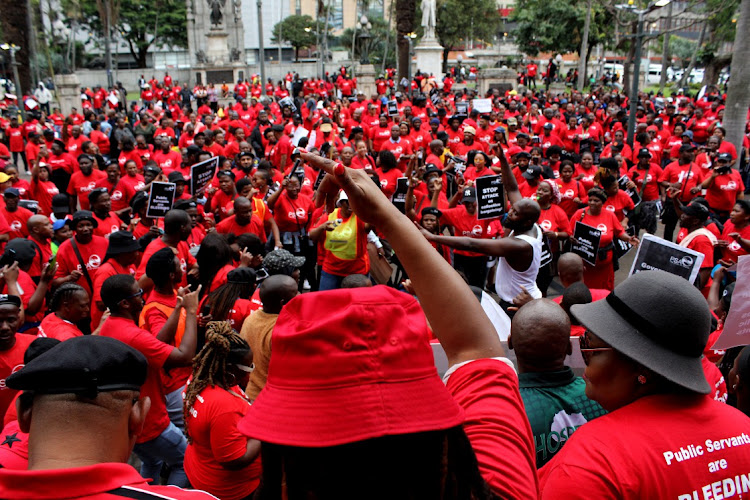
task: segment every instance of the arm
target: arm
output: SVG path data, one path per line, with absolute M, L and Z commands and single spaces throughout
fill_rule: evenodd
M 274 218 L 268 218 L 264 223 L 264 227 L 267 233 L 270 230 L 274 238 L 275 248 L 281 248 L 282 246 L 280 242 L 280 234 L 278 226 Z
M 523 198 L 518 187 L 518 185 L 514 175 L 505 155 L 501 147 L 498 146 L 496 149 L 501 166 L 503 185 L 507 194 L 508 199 L 512 205 Z
M 410 220 L 398 211 L 377 188 L 368 176 L 361 170 L 345 169 L 337 175 L 333 175 L 336 163 L 307 153 L 302 153 L 303 159 L 324 169 L 329 173 L 320 188 L 327 196 L 334 198 L 340 185 L 346 191 L 355 213 L 364 220 L 378 227 L 391 244 L 409 275 L 427 318 L 446 352 L 450 364 L 481 358 L 504 356 L 504 351 L 493 327 L 476 298 L 463 280 L 443 258 L 425 239 Z M 456 310 L 464 311 L 462 315 L 452 314 Z
M 276 190 L 273 194 L 270 195 L 266 201 L 267 204 L 270 209 L 273 210 L 277 201 L 281 194 L 286 188 L 289 182 L 288 178 L 284 178 L 281 184 L 280 189 Z
M 727 269 L 720 265 L 714 272 L 713 280 L 708 294 L 707 301 L 710 309 L 714 311 L 718 308 L 721 301 L 722 285 Z
M 197 322 L 198 298 L 201 288 L 199 285 L 196 291 L 186 294 L 182 299 L 182 306 L 186 311 L 186 316 L 185 331 L 179 347 L 174 348 L 164 364 L 165 368 L 180 366 L 191 366 L 194 355 L 197 347 Z
M 220 464 L 224 469 L 231 470 L 239 470 L 244 468 L 252 463 L 257 458 L 260 453 L 261 445 L 260 441 L 253 439 L 248 439 L 247 442 L 245 454 L 239 458 L 226 462 L 220 462 Z
M 710 176 L 707 176 L 700 186 L 703 189 L 708 189 L 713 183 L 715 179 L 718 175 L 717 171 L 713 168 Z
M 525 241 L 514 238 L 504 238 L 496 240 L 452 236 L 436 235 L 423 230 L 422 233 L 428 241 L 435 242 L 455 249 L 482 253 L 491 256 L 505 256 L 511 253 L 524 251 L 528 249 L 529 245 Z
M 56 264 L 53 265 L 45 264 L 42 270 L 42 273 L 40 277 L 40 281 L 34 293 L 30 299 L 26 311 L 29 316 L 33 316 L 41 310 L 44 305 L 46 295 L 57 268 Z

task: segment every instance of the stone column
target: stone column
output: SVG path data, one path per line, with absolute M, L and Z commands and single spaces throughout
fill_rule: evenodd
M 80 81 L 77 75 L 75 74 L 61 74 L 55 75 L 54 80 L 56 91 L 56 97 L 62 112 L 65 115 L 69 115 L 73 107 L 81 110 L 81 102 Z
M 372 64 L 357 64 L 356 68 L 357 85 L 357 89 L 365 93 L 365 97 L 369 98 L 376 93 L 376 70 Z
M 443 48 L 436 37 L 424 37 L 414 49 L 416 54 L 416 68 L 423 73 L 434 75 L 436 81 L 442 80 L 443 76 L 442 68 Z

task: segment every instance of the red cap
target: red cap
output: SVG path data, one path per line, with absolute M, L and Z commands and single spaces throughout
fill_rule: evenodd
M 464 423 L 464 414 L 438 376 L 429 342 L 429 331 L 421 308 L 413 297 L 385 286 L 369 288 L 345 289 L 299 295 L 284 306 L 272 334 L 272 352 L 267 383 L 237 428 L 245 435 L 265 442 L 298 447 L 329 447 L 384 436 L 447 429 Z

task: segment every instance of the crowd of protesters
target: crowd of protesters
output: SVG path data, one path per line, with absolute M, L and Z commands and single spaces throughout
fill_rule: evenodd
M 443 499 L 558 498 L 697 499 L 747 497 L 750 488 L 750 348 L 713 349 L 731 307 L 738 258 L 750 252 L 750 201 L 744 200 L 749 128 L 740 151 L 725 140 L 724 96 L 710 88 L 700 97 L 638 95 L 635 136 L 626 137 L 628 96 L 607 88 L 557 93 L 535 88 L 536 65 L 526 68 L 527 88 L 481 95 L 420 73 L 402 86 L 388 71 L 367 96 L 346 69 L 319 79 L 290 74 L 276 83 L 253 78 L 232 85 L 184 87 L 170 76 L 140 80 L 140 100 L 129 103 L 118 89 L 82 89 L 80 109 L 66 115 L 48 105 L 2 121 L 0 197 L 0 498 Z M 695 284 L 661 271 L 641 272 L 614 286 L 621 255 L 658 230 L 665 239 L 705 255 Z M 502 217 L 481 216 L 477 179 L 500 175 L 504 196 Z M 480 297 L 490 296 L 512 320 L 507 344 L 517 362 L 510 362 Z M 599 229 L 601 238 L 593 264 L 575 253 L 577 221 Z M 156 183 L 173 183 L 176 198 L 165 216 L 154 216 L 150 194 Z M 192 167 L 216 161 L 215 176 L 196 193 Z M 430 346 L 440 343 L 450 366 L 440 379 Z M 586 366 L 584 381 L 565 362 L 577 348 Z M 554 301 L 546 298 L 555 278 L 564 290 Z

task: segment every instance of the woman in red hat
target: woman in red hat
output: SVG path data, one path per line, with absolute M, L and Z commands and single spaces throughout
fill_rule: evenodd
M 384 197 L 363 170 L 353 170 L 304 152 L 302 158 L 329 173 L 318 190 L 322 198 L 333 198 L 342 186 L 356 215 L 379 228 L 398 254 L 411 279 L 420 301 L 386 286 L 338 290 L 299 295 L 284 305 L 275 327 L 267 382 L 239 426 L 240 432 L 262 442 L 263 478 L 256 499 L 397 498 L 462 499 L 537 498 L 537 486 L 533 440 L 518 389 L 518 380 L 495 331 L 480 304 L 463 280 L 431 246 L 407 217 L 402 214 Z M 442 382 L 436 373 L 425 315 L 445 350 L 450 366 Z

